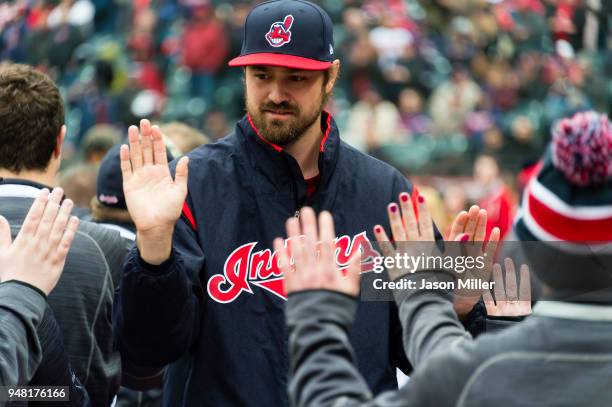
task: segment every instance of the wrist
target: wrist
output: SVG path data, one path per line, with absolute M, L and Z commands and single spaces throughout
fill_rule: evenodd
M 172 251 L 172 243 L 173 227 L 168 228 L 144 231 L 137 230 L 137 234 L 136 243 L 142 260 L 152 265 L 159 265 L 169 259 Z

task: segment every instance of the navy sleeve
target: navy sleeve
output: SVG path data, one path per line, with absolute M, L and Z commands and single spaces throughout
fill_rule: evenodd
M 188 220 L 181 217 L 175 227 L 173 238 L 173 247 L 171 257 L 165 262 L 157 266 L 150 265 L 142 260 L 136 247 L 131 250 L 124 264 L 121 286 L 117 296 L 117 304 L 115 308 L 116 338 L 122 358 L 132 364 L 143 367 L 161 367 L 179 359 L 197 339 L 203 296 L 203 292 L 199 279 L 199 274 L 205 263 L 204 255 L 198 241 L 196 234 Z

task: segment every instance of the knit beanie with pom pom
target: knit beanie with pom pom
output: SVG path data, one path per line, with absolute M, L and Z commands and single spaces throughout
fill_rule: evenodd
M 536 241 L 546 244 L 538 246 L 532 246 L 530 260 L 539 257 L 539 266 L 534 270 L 544 283 L 555 289 L 574 290 L 582 291 L 612 286 L 612 256 L 607 257 L 606 253 L 612 253 L 612 125 L 605 115 L 590 111 L 578 113 L 570 118 L 562 119 L 553 126 L 551 143 L 543 159 L 539 173 L 531 179 L 524 192 L 519 212 L 515 221 L 515 234 L 522 241 Z M 544 246 L 552 248 L 556 261 L 551 261 L 550 252 L 545 253 Z M 545 255 L 537 256 L 538 252 Z

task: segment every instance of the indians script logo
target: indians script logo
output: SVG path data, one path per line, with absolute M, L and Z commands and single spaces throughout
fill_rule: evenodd
M 277 252 L 273 252 L 269 249 L 253 252 L 257 242 L 251 242 L 243 245 L 234 250 L 228 257 L 224 265 L 223 274 L 216 274 L 209 279 L 207 286 L 208 295 L 216 301 L 222 303 L 228 303 L 233 301 L 243 292 L 253 294 L 252 285 L 265 289 L 281 298 L 286 300 L 283 284 L 284 277 L 278 266 L 278 259 Z M 361 267 L 362 273 L 372 271 L 374 266 L 372 258 L 381 256 L 372 246 L 364 231 L 351 238 L 346 235 L 335 238 L 335 257 L 337 266 L 343 271 L 348 265 L 349 260 L 357 250 L 361 250 L 362 254 Z M 285 246 L 293 266 L 291 239 L 285 240 Z
M 273 47 L 280 47 L 287 43 L 289 43 L 291 39 L 291 32 L 290 30 L 293 23 L 294 19 L 292 15 L 287 15 L 282 22 L 276 22 L 272 23 L 269 31 L 265 37 L 269 44 Z

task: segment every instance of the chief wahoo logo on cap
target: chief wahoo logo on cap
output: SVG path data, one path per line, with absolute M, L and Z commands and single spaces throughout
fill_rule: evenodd
M 287 15 L 282 22 L 276 22 L 272 23 L 269 31 L 265 37 L 269 44 L 273 47 L 280 47 L 287 43 L 289 43 L 291 39 L 291 32 L 290 30 L 293 23 L 294 19 L 292 15 Z

